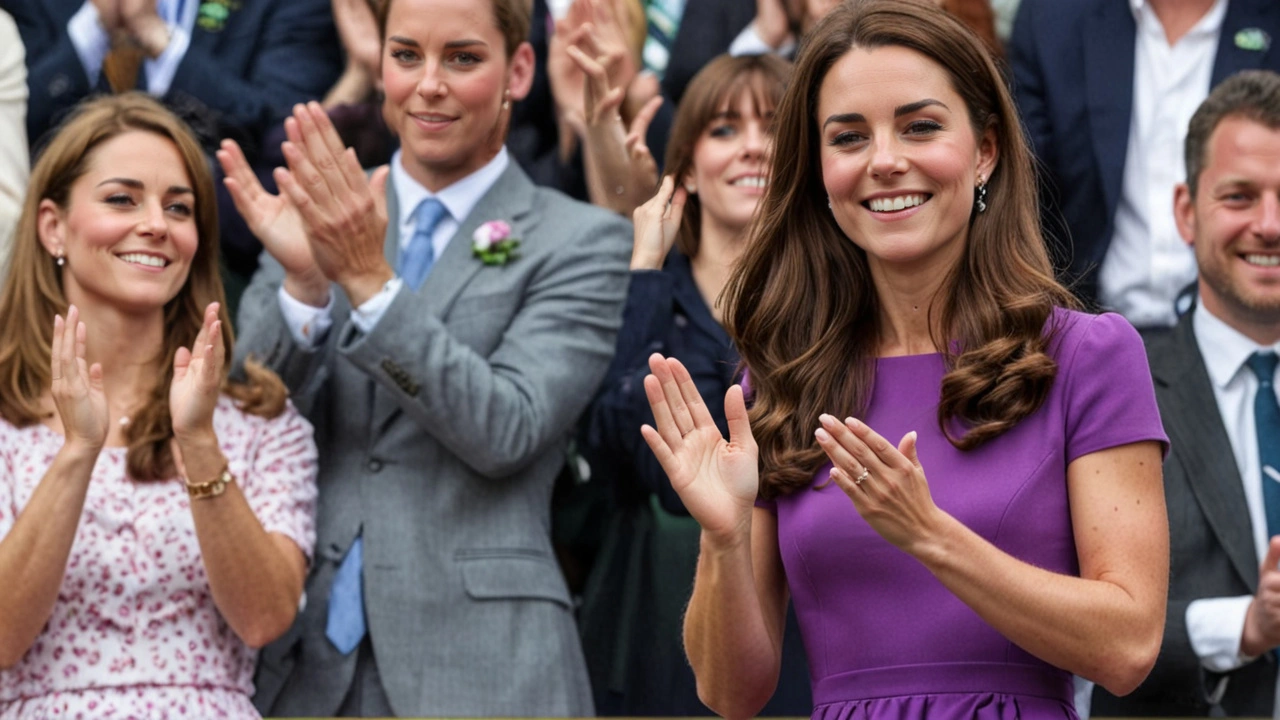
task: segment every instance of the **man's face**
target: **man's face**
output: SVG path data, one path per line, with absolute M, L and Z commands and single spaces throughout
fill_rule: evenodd
M 1262 342 L 1274 342 L 1266 338 L 1280 338 L 1280 131 L 1242 117 L 1230 116 L 1220 121 L 1210 138 L 1195 198 L 1184 184 L 1178 187 L 1175 197 L 1175 211 L 1181 235 L 1193 248 L 1199 268 L 1199 294 L 1206 309 L 1233 327 Z

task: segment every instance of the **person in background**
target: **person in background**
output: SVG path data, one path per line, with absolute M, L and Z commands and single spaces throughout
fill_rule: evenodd
M 1218 85 L 1192 116 L 1185 139 L 1186 182 L 1176 188 L 1174 211 L 1179 233 L 1195 253 L 1198 269 L 1198 303 L 1171 332 L 1150 338 L 1148 356 L 1162 419 L 1173 445 L 1164 470 L 1171 539 L 1171 579 L 1164 642 L 1151 676 L 1133 694 L 1119 699 L 1101 689 L 1094 694 L 1093 713 L 1102 716 L 1273 717 L 1280 709 L 1276 702 L 1277 668 L 1271 657 L 1280 643 L 1280 487 L 1280 408 L 1277 404 L 1277 353 L 1280 349 L 1280 75 L 1269 71 L 1244 71 Z
M 790 73 L 789 63 L 771 55 L 736 57 L 724 55 L 710 62 L 692 81 L 676 115 L 666 165 L 671 173 L 652 200 L 636 211 L 630 286 L 615 354 L 599 393 L 587 413 L 580 450 L 597 482 L 610 483 L 615 509 L 579 615 L 599 714 L 638 716 L 706 714 L 680 643 L 680 621 L 690 593 L 698 549 L 698 526 L 681 503 L 658 462 L 636 429 L 653 418 L 642 388 L 649 354 L 656 351 L 682 359 L 704 396 L 721 398 L 737 375 L 738 357 L 722 325 L 721 290 L 746 244 L 754 211 L 766 188 L 772 116 Z M 766 714 L 803 715 L 810 706 L 803 652 L 795 635 L 791 636 L 778 701 L 764 710 Z M 718 424 L 724 426 L 723 407 L 709 407 Z
M 321 451 L 317 560 L 306 583 L 308 602 L 290 633 L 263 651 L 254 702 L 272 716 L 584 716 L 592 714 L 591 693 L 569 594 L 550 545 L 550 500 L 554 480 L 564 465 L 569 435 L 608 366 L 626 293 L 630 228 L 620 217 L 532 184 L 503 145 L 513 108 L 531 87 L 534 64 L 524 0 L 392 0 L 381 7 L 383 114 L 402 142 L 390 165 L 367 176 L 342 144 L 318 103 L 296 108 L 283 149 L 289 168 L 275 171 L 280 196 L 264 192 L 232 142 L 219 153 L 232 197 L 267 250 L 240 312 L 243 356 L 254 354 L 279 373 L 317 429 Z
M 843 3 L 819 22 L 802 45 L 790 85 L 776 111 L 772 169 L 751 238 L 726 289 L 726 324 L 746 367 L 748 390 L 734 385 L 725 395 L 727 442 L 683 363 L 654 353 L 644 385 L 656 423 L 641 430 L 684 506 L 702 527 L 696 579 L 685 623 L 685 644 L 703 701 L 725 717 L 750 717 L 764 704 L 778 680 L 785 609 L 794 600 L 813 680 L 814 718 L 1074 718 L 1073 672 L 1123 695 L 1142 683 L 1159 653 L 1168 579 L 1168 527 L 1159 468 L 1164 438 L 1139 335 L 1121 316 L 1078 313 L 1069 292 L 1055 281 L 1039 231 L 1033 160 L 1001 71 L 981 38 L 929 0 L 862 0 Z
M 1022 0 L 1008 48 L 1017 102 L 1033 148 L 1042 166 L 1043 223 L 1063 279 L 1082 299 L 1120 313 L 1142 330 L 1166 330 L 1176 324 L 1175 298 L 1196 276 L 1195 256 L 1179 236 L 1171 208 L 1174 187 L 1185 178 L 1180 156 L 1188 120 L 1213 87 L 1237 71 L 1252 68 L 1280 69 L 1280 52 L 1271 48 L 1272 38 L 1280 37 L 1280 15 L 1273 0 Z
M 27 95 L 24 47 L 16 25 L 9 14 L 0 9 L 0 138 L 5 138 L 0 144 L 0 269 L 5 265 L 12 235 L 20 213 L 29 171 L 29 161 L 25 129 Z
M 0 616 L 0 718 L 95 717 L 258 717 L 250 699 L 256 649 L 285 632 L 298 610 L 305 570 L 314 542 L 316 450 L 309 425 L 288 402 L 280 378 L 254 364 L 239 381 L 226 376 L 233 342 L 217 268 L 217 235 L 211 174 L 196 140 L 180 121 L 150 98 L 132 93 L 87 101 L 59 129 L 35 164 L 0 302 L 0 485 Z

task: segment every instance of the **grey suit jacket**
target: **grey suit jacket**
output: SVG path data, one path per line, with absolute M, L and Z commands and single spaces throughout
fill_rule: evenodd
M 628 281 L 630 225 L 616 216 L 532 184 L 514 162 L 465 219 L 418 292 L 403 287 L 375 328 L 365 336 L 350 321 L 350 303 L 336 286 L 332 328 L 320 348 L 308 351 L 293 341 L 278 305 L 281 267 L 267 256 L 241 302 L 238 358 L 253 352 L 283 377 L 295 402 L 315 426 L 320 465 L 316 557 L 306 585 L 307 604 L 291 631 L 261 653 L 255 704 L 270 715 L 333 715 L 350 685 L 357 652 L 341 657 L 324 636 L 330 586 L 336 569 L 356 535 L 363 531 L 365 612 L 382 683 L 395 713 L 414 716 L 515 715 L 591 715 L 591 695 L 568 593 L 549 542 L 549 503 L 554 479 L 563 465 L 568 434 L 606 370 L 615 343 Z M 478 224 L 505 219 L 520 240 L 519 257 L 502 267 L 486 266 L 472 256 L 471 235 Z M 393 265 L 398 246 L 396 222 L 391 222 L 386 239 L 386 255 Z M 397 218 L 395 189 L 388 185 L 388 215 Z
M 1257 589 L 1259 559 L 1254 548 L 1251 523 L 1240 475 L 1192 327 L 1192 315 L 1187 313 L 1172 332 L 1150 338 L 1147 350 L 1161 416 L 1172 446 L 1163 468 L 1171 540 L 1171 572 L 1165 634 L 1157 664 L 1146 681 L 1131 695 L 1116 699 L 1100 687 L 1094 691 L 1093 714 L 1110 716 L 1207 716 L 1210 711 L 1209 698 L 1225 677 L 1204 670 L 1190 644 L 1184 617 L 1191 601 L 1202 598 L 1250 595 Z M 1274 654 L 1269 654 L 1228 674 L 1220 707 L 1233 716 L 1272 716 L 1277 674 Z

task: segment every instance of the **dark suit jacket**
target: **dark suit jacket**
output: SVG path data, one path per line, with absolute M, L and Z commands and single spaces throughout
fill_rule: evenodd
M 1203 669 L 1190 644 L 1184 617 L 1191 601 L 1202 598 L 1250 595 L 1256 591 L 1259 565 L 1243 488 L 1228 437 L 1221 421 L 1211 383 L 1197 345 L 1189 312 L 1172 331 L 1148 340 L 1148 355 L 1160 412 L 1172 448 L 1164 463 L 1164 479 L 1171 534 L 1171 572 L 1165 633 L 1158 661 L 1148 679 L 1131 695 L 1118 699 L 1098 687 L 1094 693 L 1093 714 L 1099 716 L 1208 716 L 1208 697 L 1223 677 Z M 1234 716 L 1272 716 L 1278 668 L 1271 653 L 1228 674 L 1222 709 Z
M 690 0 L 686 5 L 662 82 L 663 92 L 672 108 L 678 104 L 689 82 L 707 63 L 718 55 L 728 52 L 729 47 L 738 34 L 755 18 L 755 3 L 748 0 Z
M 207 29 L 196 23 L 192 30 L 190 45 L 163 100 L 197 129 L 206 143 L 228 134 L 249 142 L 250 153 L 269 126 L 285 117 L 294 103 L 319 97 L 333 84 L 341 70 L 341 52 L 328 0 L 240 0 L 221 26 Z M 0 0 L 0 6 L 15 16 L 27 51 L 29 102 L 27 122 L 28 137 L 33 146 L 72 107 L 87 95 L 108 90 L 104 77 L 88 78 L 67 32 L 67 23 L 85 0 Z
M 1126 0 L 1021 0 L 1008 48 L 1018 105 L 1030 139 L 1043 166 L 1047 199 L 1045 231 L 1052 236 L 1058 266 L 1067 270 L 1069 280 L 1081 279 L 1079 293 L 1092 299 L 1097 297 L 1097 271 L 1108 249 L 1121 190 L 1131 119 L 1137 26 Z M 1280 69 L 1280 4 L 1274 0 L 1229 0 L 1212 76 L 1213 85 L 1242 69 L 1257 68 Z M 1275 40 L 1267 51 L 1242 50 L 1233 42 L 1237 32 L 1246 28 L 1261 28 Z

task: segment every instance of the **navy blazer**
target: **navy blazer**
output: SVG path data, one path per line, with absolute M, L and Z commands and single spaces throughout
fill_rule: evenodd
M 249 143 L 250 151 L 272 123 L 281 121 L 295 103 L 323 96 L 341 72 L 341 51 L 328 0 L 240 0 L 221 25 L 196 23 L 192 30 L 190 44 L 163 101 L 191 123 L 207 144 L 228 135 Z M 0 6 L 15 16 L 27 53 L 29 97 L 27 124 L 29 139 L 33 146 L 81 99 L 96 92 L 109 91 L 104 77 L 88 78 L 67 32 L 67 23 L 85 0 L 0 0 Z M 142 69 L 138 88 L 145 89 Z
M 1019 110 L 1042 167 L 1045 225 L 1058 267 L 1067 271 L 1069 281 L 1079 280 L 1078 293 L 1087 298 L 1097 298 L 1097 272 L 1109 246 L 1122 185 L 1132 106 L 1136 43 L 1136 23 L 1126 0 L 1021 0 L 1008 49 Z M 1212 75 L 1212 85 L 1241 70 L 1253 68 L 1280 70 L 1280 7 L 1276 0 L 1229 0 Z M 1242 49 L 1234 42 L 1237 32 L 1250 28 L 1262 29 L 1274 40 L 1269 48 L 1260 51 Z

